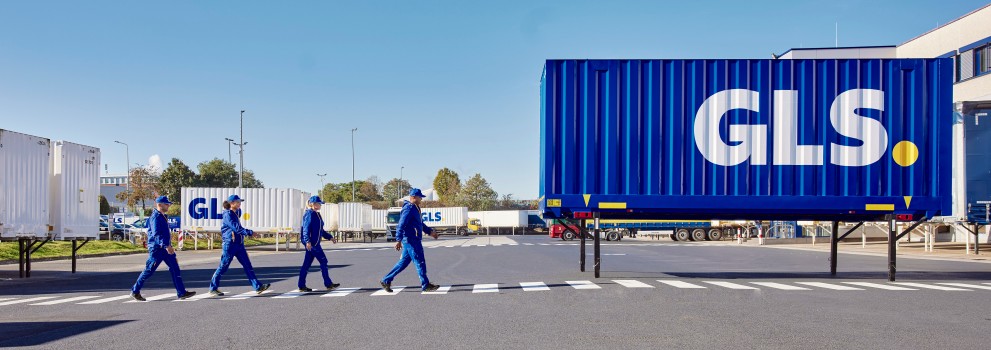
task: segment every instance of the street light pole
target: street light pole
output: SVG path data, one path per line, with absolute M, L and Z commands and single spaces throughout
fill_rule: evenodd
M 231 148 L 232 143 L 236 140 L 229 138 L 225 138 L 226 141 L 228 141 L 229 155 L 229 163 L 232 163 Z
M 127 197 L 124 204 L 127 206 L 131 195 L 130 190 L 130 173 L 129 150 L 129 146 L 125 143 L 115 140 L 114 142 L 125 146 L 126 154 L 127 176 L 126 185 Z
M 354 127 L 351 131 L 352 156 L 352 202 L 356 201 L 355 200 L 355 162 L 354 139 L 354 133 L 359 129 L 355 128 Z
M 318 195 L 320 195 L 320 191 L 322 191 L 324 187 L 324 179 L 327 174 L 326 173 L 322 174 L 319 174 L 318 172 L 317 176 L 320 177 L 321 183 L 321 185 L 317 192 Z
M 240 110 L 240 142 L 239 146 L 240 148 L 239 153 L 240 159 L 239 161 L 240 165 L 240 169 L 238 177 L 239 182 L 238 187 L 239 189 L 243 187 L 243 159 L 244 145 L 246 144 L 243 140 L 243 115 L 246 110 Z
M 401 197 L 402 189 L 403 185 L 402 187 L 403 174 L 404 166 L 402 166 L 401 169 L 401 175 L 397 184 L 397 199 Z

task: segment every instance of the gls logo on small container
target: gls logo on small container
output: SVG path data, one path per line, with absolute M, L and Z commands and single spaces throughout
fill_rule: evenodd
M 206 219 L 216 219 L 218 220 L 223 218 L 218 209 L 218 198 L 211 198 L 209 207 L 206 207 L 207 200 L 204 198 L 196 198 L 191 200 L 187 208 L 191 218 L 195 220 Z
M 427 213 L 422 213 L 421 218 L 423 222 L 438 222 L 442 221 L 442 219 L 441 212 L 435 212 L 431 213 L 427 212 Z
M 748 160 L 754 165 L 767 165 L 767 125 L 730 125 L 728 139 L 737 145 L 727 144 L 720 136 L 719 126 L 724 114 L 737 108 L 760 113 L 759 92 L 746 89 L 730 89 L 715 93 L 704 101 L 697 112 L 694 122 L 694 139 L 699 151 L 708 161 L 721 166 L 736 166 Z M 880 121 L 856 114 L 858 109 L 869 109 L 884 111 L 884 92 L 876 89 L 851 89 L 838 95 L 831 105 L 829 118 L 832 126 L 841 136 L 862 141 L 864 145 L 854 146 L 831 144 L 831 164 L 852 167 L 871 165 L 880 160 L 888 147 L 888 132 Z M 774 112 L 772 119 L 774 125 L 773 160 L 775 165 L 824 165 L 823 145 L 799 145 L 797 136 L 798 90 L 774 90 Z M 918 159 L 918 147 L 910 141 L 901 141 L 893 149 L 892 156 L 896 163 L 904 167 L 912 165 Z

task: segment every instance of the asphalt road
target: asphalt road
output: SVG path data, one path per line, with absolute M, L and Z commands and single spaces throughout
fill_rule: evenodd
M 838 277 L 829 277 L 826 253 L 706 243 L 647 242 L 603 242 L 602 278 L 592 278 L 591 243 L 586 272 L 578 272 L 578 244 L 536 236 L 499 238 L 484 246 L 467 246 L 447 237 L 425 250 L 431 281 L 449 288 L 446 293 L 423 295 L 416 286 L 383 296 L 377 282 L 397 260 L 398 253 L 376 244 L 366 250 L 325 248 L 332 264 L 331 277 L 345 289 L 336 293 L 294 294 L 302 252 L 251 251 L 253 264 L 262 281 L 273 283 L 273 292 L 247 298 L 230 298 L 251 290 L 236 261 L 221 285 L 229 297 L 176 302 L 166 266 L 162 266 L 145 287 L 144 297 L 163 295 L 163 299 L 140 303 L 109 299 L 126 295 L 139 271 L 111 272 L 82 272 L 71 277 L 35 270 L 37 279 L 0 281 L 0 347 L 129 349 L 149 346 L 175 348 L 501 348 L 872 348 L 985 348 L 991 321 L 991 263 L 899 259 L 899 285 L 886 282 L 886 258 L 840 254 Z M 216 263 L 181 253 L 179 258 L 187 288 L 205 294 Z M 411 265 L 392 285 L 419 286 L 415 270 Z M 316 266 L 308 276 L 311 289 L 322 285 Z

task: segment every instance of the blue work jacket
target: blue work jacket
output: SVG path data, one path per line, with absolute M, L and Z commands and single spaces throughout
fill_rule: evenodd
M 223 214 L 223 221 L 221 229 L 223 239 L 223 243 L 244 244 L 244 237 L 253 235 L 253 231 L 245 228 L 240 224 L 239 219 L 241 215 L 241 211 L 240 209 L 236 211 L 230 210 L 225 210 Z
M 323 229 L 324 222 L 320 213 L 312 209 L 309 209 L 304 213 L 301 230 L 301 241 L 304 245 L 310 243 L 312 247 L 316 247 L 320 245 L 321 237 L 328 240 L 332 240 L 334 237 Z
M 430 234 L 434 230 L 426 225 L 422 222 L 420 210 L 416 205 L 406 200 L 401 211 L 399 220 L 397 224 L 396 235 L 396 240 L 401 241 L 405 239 L 409 241 L 421 241 L 423 233 Z
M 148 233 L 147 245 L 149 249 L 169 247 L 171 246 L 171 234 L 167 219 L 167 215 L 155 208 L 147 221 Z

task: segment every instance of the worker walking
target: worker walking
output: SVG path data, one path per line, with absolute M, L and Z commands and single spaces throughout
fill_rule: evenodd
M 427 276 L 427 271 L 421 239 L 424 232 L 431 235 L 434 239 L 438 239 L 438 234 L 431 228 L 423 224 L 419 206 L 424 196 L 419 189 L 414 188 L 410 191 L 408 200 L 404 202 L 396 229 L 396 250 L 401 252 L 400 259 L 390 272 L 386 275 L 380 283 L 386 292 L 392 293 L 391 284 L 394 278 L 412 262 L 414 263 L 418 272 L 422 290 L 427 292 L 439 289 L 437 285 L 431 284 Z
M 165 262 L 169 269 L 179 299 L 186 299 L 193 296 L 196 292 L 190 292 L 185 289 L 181 276 L 174 249 L 171 244 L 171 235 L 168 224 L 166 212 L 171 204 L 167 196 L 159 196 L 155 202 L 155 208 L 148 220 L 148 232 L 147 243 L 149 254 L 145 269 L 139 276 L 132 288 L 131 297 L 138 301 L 145 301 L 140 292 L 145 282 L 155 271 L 161 263 Z
M 255 291 L 260 294 L 269 288 L 271 284 L 261 284 L 256 277 L 244 245 L 245 238 L 254 234 L 252 230 L 244 228 L 239 221 L 241 214 L 240 208 L 243 201 L 237 194 L 229 196 L 223 203 L 224 212 L 221 230 L 223 239 L 223 248 L 220 263 L 212 278 L 210 286 L 210 294 L 221 297 L 225 294 L 219 290 L 220 279 L 227 270 L 233 259 L 237 258 Z
M 301 240 L 305 245 L 306 251 L 299 275 L 298 288 L 300 292 L 310 292 L 313 290 L 306 286 L 306 278 L 308 271 L 312 264 L 314 259 L 318 261 L 326 290 L 330 292 L 341 285 L 333 283 L 329 275 L 328 268 L 328 260 L 320 244 L 322 238 L 329 240 L 335 244 L 337 243 L 336 238 L 323 229 L 324 222 L 319 211 L 323 202 L 319 196 L 311 196 L 308 201 L 309 208 L 305 213 L 303 217 L 301 231 Z

